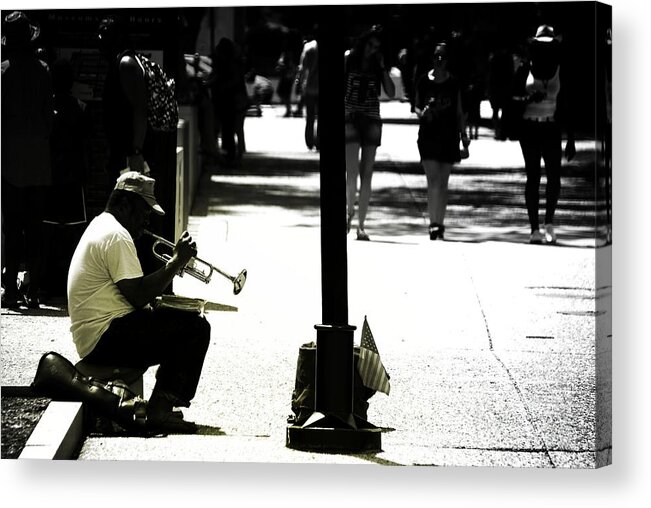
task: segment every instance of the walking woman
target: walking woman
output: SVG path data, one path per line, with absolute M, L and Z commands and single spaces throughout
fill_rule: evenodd
M 555 244 L 557 240 L 553 222 L 561 188 L 562 136 L 560 119 L 565 123 L 567 138 L 565 153 L 566 158 L 569 162 L 574 156 L 576 151 L 571 119 L 567 107 L 569 103 L 567 93 L 563 96 L 563 83 L 561 73 L 561 44 L 552 27 L 548 25 L 541 25 L 530 44 L 530 72 L 526 79 L 524 103 L 526 103 L 519 138 L 527 175 L 525 190 L 525 198 L 531 230 L 529 243 L 536 244 L 546 243 Z M 546 196 L 544 229 L 540 231 L 539 216 L 539 190 L 541 179 L 541 157 L 544 161 L 546 177 Z
M 358 188 L 357 184 L 359 179 L 358 220 L 357 239 L 369 241 L 369 237 L 364 228 L 371 192 L 371 182 L 377 147 L 381 144 L 382 124 L 380 114 L 379 99 L 382 86 L 387 95 L 391 98 L 395 95 L 395 88 L 385 64 L 383 55 L 380 51 L 380 27 L 376 26 L 364 33 L 359 37 L 355 45 L 345 56 L 345 136 L 346 150 L 348 231 L 355 213 L 354 208 Z
M 459 140 L 463 143 L 464 157 L 467 157 L 467 151 L 470 141 L 465 131 L 465 119 L 462 109 L 459 82 L 448 70 L 448 51 L 445 43 L 438 43 L 434 49 L 432 68 L 419 79 L 416 87 L 415 110 L 420 120 L 420 124 L 417 142 L 422 164 L 427 178 L 428 196 L 428 208 L 430 219 L 429 234 L 431 240 L 444 239 L 444 221 L 448 198 L 448 183 L 453 164 L 460 161 L 462 153 L 459 146 Z

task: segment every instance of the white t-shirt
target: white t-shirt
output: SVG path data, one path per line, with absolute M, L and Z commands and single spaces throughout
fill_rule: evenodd
M 142 277 L 143 273 L 131 235 L 116 219 L 111 213 L 104 212 L 91 221 L 81 238 L 72 258 L 67 281 L 68 309 L 71 321 L 71 330 L 77 351 L 82 358 L 92 351 L 102 335 L 108 328 L 112 320 L 133 312 L 134 308 L 121 293 L 116 283 L 121 280 Z

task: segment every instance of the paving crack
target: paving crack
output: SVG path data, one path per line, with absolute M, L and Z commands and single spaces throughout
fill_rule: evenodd
M 534 418 L 528 403 L 517 381 L 506 364 L 495 351 L 488 319 L 481 300 L 478 289 L 471 271 L 468 269 L 469 278 L 475 294 L 484 324 L 488 341 L 488 349 L 497 362 L 505 372 L 509 379 L 525 411 L 527 420 L 533 429 L 535 434 L 543 445 L 542 449 L 547 459 L 552 467 L 556 468 L 556 465 L 552 459 L 548 445 Z M 468 259 L 464 252 L 463 257 L 466 264 L 469 267 Z

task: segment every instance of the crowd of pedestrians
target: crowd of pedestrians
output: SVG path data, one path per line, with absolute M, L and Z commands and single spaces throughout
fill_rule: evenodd
M 382 142 L 382 121 L 379 104 L 382 91 L 389 100 L 397 94 L 389 70 L 394 65 L 400 69 L 403 95 L 420 125 L 413 146 L 419 153 L 427 184 L 430 240 L 444 239 L 449 180 L 454 166 L 468 157 L 471 140 L 478 139 L 481 101 L 488 100 L 493 112 L 492 123 L 495 140 L 516 140 L 521 144 L 527 179 L 523 193 L 530 221 L 532 243 L 556 243 L 553 221 L 561 186 L 559 149 L 563 121 L 566 127 L 572 115 L 560 93 L 559 60 L 561 45 L 551 26 L 544 25 L 529 39 L 511 47 L 500 41 L 491 52 L 479 51 L 479 43 L 459 32 L 443 34 L 430 27 L 422 36 L 412 35 L 409 45 L 392 56 L 382 44 L 386 34 L 377 24 L 351 40 L 350 48 L 344 53 L 344 113 L 347 186 L 347 227 L 350 232 L 356 217 L 356 239 L 370 241 L 365 225 L 372 194 L 372 177 L 377 149 Z M 247 66 L 247 55 L 232 40 L 222 38 L 212 54 L 213 72 L 207 80 L 213 105 L 217 137 L 221 137 L 221 163 L 224 168 L 240 164 L 245 150 L 244 120 L 250 107 L 256 116 L 262 116 L 261 103 L 270 102 L 274 91 L 269 81 Z M 318 46 L 316 25 L 311 33 L 306 34 L 299 57 L 292 42 L 295 31 L 288 31 L 276 63 L 277 85 L 275 93 L 284 109 L 284 117 L 305 116 L 304 142 L 308 150 L 319 150 L 318 102 L 319 92 Z M 544 229 L 539 226 L 538 203 L 543 160 L 547 178 Z M 570 161 L 574 154 L 572 125 L 566 131 L 568 142 L 566 157 Z M 551 65 L 555 70 L 552 75 L 532 78 Z M 551 78 L 549 89 L 539 90 L 541 82 L 547 87 Z M 542 63 L 556 58 L 556 63 Z
M 387 35 L 378 24 L 350 40 L 350 48 L 344 53 L 344 97 L 345 153 L 347 181 L 347 227 L 350 232 L 356 217 L 356 239 L 366 241 L 371 238 L 364 228 L 372 193 L 372 178 L 376 152 L 382 141 L 382 121 L 379 104 L 382 93 L 390 99 L 396 96 L 395 84 L 389 72 L 394 65 L 400 69 L 403 96 L 419 123 L 418 135 L 414 140 L 414 150 L 418 150 L 427 183 L 430 240 L 444 239 L 449 179 L 454 166 L 468 157 L 471 140 L 478 139 L 481 102 L 488 99 L 492 110 L 492 127 L 495 140 L 517 140 L 521 146 L 527 181 L 523 193 L 531 229 L 530 242 L 555 244 L 557 237 L 554 228 L 554 216 L 561 189 L 561 138 L 564 134 L 567 140 L 565 155 L 569 162 L 575 153 L 570 102 L 561 90 L 561 81 L 567 80 L 560 68 L 562 48 L 561 39 L 550 25 L 542 25 L 528 39 L 508 44 L 499 36 L 490 51 L 471 36 L 458 32 L 444 34 L 431 27 L 421 35 L 412 35 L 408 45 L 392 56 L 383 41 Z M 288 35 L 281 49 L 275 70 L 278 75 L 277 95 L 286 117 L 305 116 L 305 144 L 308 150 L 319 149 L 318 104 L 319 88 L 318 45 L 315 25 L 313 33 L 306 34 L 298 60 Z M 542 229 L 537 215 L 543 161 L 547 180 L 545 195 L 545 215 Z M 260 103 L 274 93 L 266 86 L 266 98 L 254 89 L 249 100 L 255 105 L 257 117 L 261 115 Z M 223 139 L 223 149 L 230 160 L 230 141 Z M 220 93 L 213 90 L 213 101 L 221 100 Z M 219 66 L 215 59 L 215 73 L 219 76 Z M 243 139 L 245 134 L 242 128 L 237 137 Z M 297 107 L 292 111 L 292 96 Z
M 569 73 L 564 72 L 562 39 L 550 25 L 543 24 L 525 41 L 513 45 L 499 44 L 482 59 L 476 42 L 460 33 L 442 34 L 431 28 L 420 37 L 412 37 L 409 47 L 400 49 L 394 60 L 402 75 L 403 93 L 419 123 L 418 135 L 414 141 L 426 178 L 430 225 L 428 231 L 431 241 L 444 239 L 449 180 L 454 165 L 469 157 L 471 140 L 478 138 L 481 102 L 487 99 L 492 109 L 492 128 L 496 141 L 517 140 L 521 148 L 526 177 L 523 195 L 529 219 L 531 244 L 553 244 L 557 242 L 554 220 L 561 189 L 562 139 L 566 139 L 564 154 L 568 162 L 575 156 L 572 101 L 569 95 Z M 369 236 L 364 229 L 371 193 L 371 178 L 376 148 L 380 144 L 382 127 L 377 101 L 381 84 L 389 98 L 394 96 L 393 86 L 377 72 L 369 71 L 369 63 L 356 80 L 363 85 L 351 86 L 350 72 L 346 63 L 346 164 L 348 188 L 348 230 L 355 213 L 354 204 L 358 204 L 357 240 L 368 240 Z M 378 37 L 368 42 L 369 32 L 361 35 L 347 55 L 362 54 L 362 48 L 366 48 L 365 58 L 373 56 L 378 68 L 385 68 Z M 539 214 L 540 188 L 543 163 L 546 177 L 544 221 L 541 228 Z M 359 197 L 356 193 L 358 175 L 360 180 Z M 356 155 L 361 144 L 361 160 Z

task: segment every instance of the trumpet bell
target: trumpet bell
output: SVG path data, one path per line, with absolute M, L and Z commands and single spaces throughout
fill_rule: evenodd
M 234 294 L 236 295 L 240 293 L 246 281 L 247 274 L 247 270 L 245 269 L 244 269 L 234 278 L 233 282 L 234 290 Z

